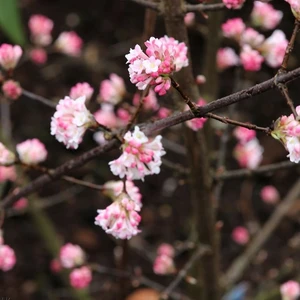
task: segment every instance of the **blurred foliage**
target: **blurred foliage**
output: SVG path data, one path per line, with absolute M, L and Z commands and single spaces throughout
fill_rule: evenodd
M 26 42 L 26 40 L 22 22 L 21 19 L 20 10 L 18 6 L 18 0 L 0 0 L 0 28 L 7 36 L 13 43 L 18 44 L 23 46 Z

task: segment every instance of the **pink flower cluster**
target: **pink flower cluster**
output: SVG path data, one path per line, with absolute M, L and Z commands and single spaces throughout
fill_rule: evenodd
M 198 130 L 203 128 L 204 125 L 207 120 L 207 118 L 194 118 L 194 119 L 187 121 L 186 124 L 188 127 L 195 131 L 199 131 Z M 206 101 L 204 99 L 200 98 L 196 104 L 199 106 L 202 106 L 206 104 Z M 188 108 L 190 107 L 186 107 L 186 110 L 190 109 Z
M 45 145 L 35 138 L 36 139 L 29 139 L 21 143 L 17 144 L 16 148 L 20 161 L 25 164 L 29 165 L 33 165 L 37 164 L 46 160 L 48 154 Z
M 77 289 L 82 289 L 88 287 L 90 283 L 92 280 L 92 273 L 89 267 L 85 266 L 82 266 L 84 267 L 73 269 L 71 272 L 69 276 L 71 286 Z
M 299 121 L 295 120 L 294 115 L 292 114 L 288 116 L 284 115 L 277 119 L 274 125 L 274 129 L 271 134 L 274 138 L 280 140 L 286 149 L 289 153 L 288 156 L 291 162 L 299 163 L 300 159 L 300 125 Z M 296 106 L 296 110 L 299 115 L 300 112 L 300 106 Z
M 65 54 L 72 56 L 76 56 L 80 55 L 82 47 L 83 42 L 81 38 L 78 36 L 76 32 L 72 31 L 70 32 L 62 32 L 57 39 L 55 43 L 55 47 L 60 51 Z
M 298 282 L 290 280 L 286 282 L 280 286 L 280 291 L 282 298 L 282 300 L 297 300 L 300 295 L 300 286 Z
M 34 43 L 41 46 L 45 46 L 49 45 L 52 41 L 52 38 L 51 33 L 54 25 L 52 20 L 43 15 L 37 14 L 39 15 L 32 15 L 29 20 L 28 25 L 30 30 L 31 36 L 33 43 Z
M 86 82 L 82 82 L 84 83 L 78 83 L 74 86 L 71 89 L 69 94 L 70 98 L 74 99 L 75 100 L 83 96 L 87 97 L 86 98 L 86 102 L 88 102 L 91 98 L 94 91 L 94 89 Z
M 73 268 L 73 267 L 82 265 L 85 261 L 85 254 L 81 247 L 79 245 L 75 245 L 70 243 L 68 243 L 61 247 L 59 255 L 61 265 L 65 268 Z
M 16 159 L 15 154 L 9 150 L 0 142 L 0 165 L 10 165 L 14 163 Z
M 72 148 L 77 149 L 82 140 L 84 134 L 87 129 L 95 124 L 95 121 L 93 116 L 90 112 L 85 105 L 85 95 L 74 100 L 69 97 L 65 97 L 64 99 L 60 100 L 56 108 L 56 111 L 53 116 L 51 122 L 51 135 L 55 135 L 56 139 L 60 142 L 64 143 L 67 148 Z
M 241 8 L 245 1 L 246 0 L 223 0 L 224 5 L 228 8 L 231 9 L 237 9 Z
M 271 4 L 262 2 L 260 1 L 254 1 L 254 6 L 250 17 L 253 24 L 253 25 L 261 28 L 267 30 L 271 30 L 275 28 L 280 22 L 283 16 L 282 12 L 278 10 L 275 10 L 273 6 Z
M 188 66 L 187 48 L 184 43 L 180 43 L 173 38 L 166 36 L 159 39 L 152 37 L 147 41 L 145 43 L 146 49 L 145 53 L 138 44 L 134 49 L 130 49 L 130 53 L 126 55 L 127 63 L 129 63 L 129 67 L 128 69 L 131 82 L 136 85 L 138 89 L 143 90 L 149 85 L 155 86 L 154 91 L 160 95 L 164 95 L 170 89 L 171 85 L 170 75 L 174 72 L 180 71 L 182 67 Z
M 300 1 L 298 0 L 284 0 L 290 4 L 292 12 L 294 16 L 297 20 L 300 20 Z
M 262 199 L 265 203 L 274 204 L 278 202 L 280 198 L 279 192 L 278 191 L 275 187 L 271 185 L 266 185 L 268 186 L 263 187 L 260 193 L 260 195 Z
M 275 68 L 279 67 L 282 62 L 288 42 L 286 39 L 285 34 L 280 30 L 275 30 L 270 37 L 269 36 L 266 40 L 264 36 L 251 27 L 247 27 L 241 18 L 234 18 L 229 20 L 222 25 L 222 29 L 224 37 L 234 39 L 240 46 L 241 51 L 240 52 L 239 58 L 233 49 L 227 48 L 220 49 L 217 54 L 217 65 L 219 70 L 223 70 L 229 67 L 237 65 L 240 63 L 246 71 L 256 71 L 260 70 L 263 62 L 265 61 L 270 67 Z M 254 10 L 261 6 L 264 7 L 272 7 L 271 5 L 259 2 L 259 4 L 255 4 Z M 282 15 L 277 22 L 273 21 L 272 26 L 268 24 L 273 29 L 281 19 Z M 267 26 L 264 21 L 258 24 L 263 24 Z M 259 18 L 254 19 L 258 22 Z M 268 17 L 265 19 L 271 21 Z M 276 12 L 276 11 L 272 8 Z
M 95 224 L 103 228 L 108 234 L 112 234 L 116 238 L 125 239 L 129 239 L 140 232 L 138 228 L 141 218 L 138 212 L 141 208 L 141 203 L 136 201 L 130 197 L 128 193 L 122 192 L 115 198 L 114 202 L 103 210 L 97 210 L 98 214 L 95 219 Z
M 160 172 L 161 158 L 165 153 L 161 141 L 162 136 L 156 136 L 154 140 L 150 141 L 140 129 L 136 126 L 133 133 L 127 132 L 124 137 L 124 143 L 122 146 L 123 153 L 119 158 L 109 163 L 111 170 L 113 174 L 122 178 L 126 176 L 129 180 L 139 179 L 144 180 L 145 176 L 153 174 L 157 174 Z
M 170 244 L 162 243 L 164 244 L 161 244 L 157 251 L 157 256 L 155 260 L 153 265 L 153 269 L 154 273 L 161 275 L 171 274 L 175 272 L 176 271 L 174 263 L 175 250 L 174 249 Z
M 7 245 L 3 244 L 4 242 L 2 235 L 2 232 L 0 232 L 0 269 L 3 271 L 7 271 L 11 270 L 14 266 L 16 262 L 16 258 L 15 253 L 13 249 Z
M 8 80 L 4 82 L 2 86 L 2 89 L 4 96 L 13 100 L 15 100 L 19 98 L 21 96 L 22 92 L 22 88 L 21 88 L 19 83 L 13 80 Z
M 3 69 L 8 70 L 14 69 L 19 61 L 21 57 L 23 52 L 20 46 L 17 45 L 13 46 L 9 44 L 2 44 L 0 47 L 0 65 Z
M 244 245 L 248 243 L 249 239 L 250 239 L 248 230 L 244 227 L 240 226 L 236 226 L 232 232 L 232 238 L 237 244 Z
M 261 146 L 255 136 L 256 136 L 255 131 L 247 129 L 248 128 L 237 127 L 234 132 L 235 136 L 239 141 L 234 150 L 234 156 L 239 163 L 241 167 L 252 169 L 256 168 L 260 163 L 262 159 L 263 148 Z

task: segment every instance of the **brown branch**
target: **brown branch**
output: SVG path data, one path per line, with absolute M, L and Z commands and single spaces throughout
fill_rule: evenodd
M 156 3 L 149 0 L 131 0 L 131 1 L 141 5 L 145 7 L 145 8 L 149 8 L 154 10 L 156 11 L 160 11 L 159 3 Z
M 214 4 L 186 4 L 185 7 L 186 12 L 192 12 L 196 11 L 201 12 L 215 11 L 222 10 L 226 8 L 224 4 L 222 3 L 218 3 Z
M 219 109 L 250 98 L 254 96 L 265 92 L 275 87 L 274 78 L 271 79 L 244 90 L 219 99 L 208 104 L 197 108 L 196 113 L 196 117 L 205 117 L 206 113 Z M 107 143 L 104 147 L 99 146 L 90 150 L 78 157 L 65 163 L 59 167 L 53 170 L 53 179 L 57 179 L 68 172 L 87 163 L 87 162 L 101 154 L 111 150 L 120 144 L 114 139 Z M 186 111 L 184 112 L 178 113 L 164 119 L 156 121 L 152 123 L 144 123 L 139 125 L 141 129 L 146 135 L 150 135 L 160 130 L 173 126 L 191 119 L 195 118 L 191 111 Z M 18 193 L 9 195 L 3 199 L 3 200 L 0 204 L 0 208 L 4 208 L 12 204 L 20 198 L 36 191 L 52 181 L 51 177 L 48 175 L 42 175 L 24 187 L 20 189 Z M 300 76 L 300 68 L 295 69 L 295 70 L 282 74 L 277 77 L 277 82 L 286 83 L 296 79 Z
M 193 266 L 198 259 L 203 256 L 210 253 L 211 251 L 210 247 L 204 246 L 205 245 L 200 245 L 193 255 L 192 255 L 188 261 L 184 266 L 178 273 L 174 280 L 170 283 L 168 287 L 163 290 L 161 294 L 160 299 L 165 300 L 169 299 L 170 295 L 183 279 L 187 276 L 188 272 Z
M 294 204 L 298 199 L 300 192 L 300 180 L 298 179 L 283 201 L 278 205 L 276 209 L 272 215 L 262 228 L 253 239 L 250 244 L 242 255 L 235 259 L 225 274 L 223 278 L 223 283 L 227 288 L 233 285 L 242 276 L 256 254 L 270 237 L 281 221 Z

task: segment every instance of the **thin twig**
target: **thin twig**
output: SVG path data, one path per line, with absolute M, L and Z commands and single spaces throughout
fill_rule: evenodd
M 40 102 L 49 107 L 55 108 L 57 104 L 46 98 L 35 94 L 24 89 L 22 89 L 22 95 L 26 96 L 26 97 Z
M 217 3 L 213 4 L 186 4 L 185 7 L 186 12 L 196 12 L 194 11 L 202 12 L 215 11 L 222 10 L 226 8 L 224 4 L 222 3 Z
M 156 11 L 160 11 L 159 7 L 159 3 L 156 3 L 149 0 L 131 0 L 131 1 L 139 4 L 147 8 L 148 8 L 152 9 Z
M 164 300 L 168 299 L 170 295 L 179 284 L 187 275 L 189 271 L 193 266 L 198 259 L 203 256 L 210 253 L 211 250 L 210 247 L 204 246 L 205 245 L 200 245 L 193 255 L 191 256 L 189 260 L 184 266 L 178 273 L 174 280 L 171 282 L 167 288 L 165 288 L 161 294 L 160 299 Z
M 1 119 L 1 135 L 4 140 L 11 140 L 12 128 L 11 120 L 10 105 L 9 100 L 4 97 L 0 97 L 0 101 Z
M 288 212 L 297 200 L 300 193 L 300 179 L 298 179 L 285 198 L 277 207 L 272 215 L 262 228 L 253 239 L 250 244 L 242 255 L 235 259 L 225 274 L 222 281 L 225 287 L 229 287 L 233 285 L 244 274 L 245 270 L 249 265 L 256 254 L 270 237 L 274 231 L 280 223 L 283 218 Z

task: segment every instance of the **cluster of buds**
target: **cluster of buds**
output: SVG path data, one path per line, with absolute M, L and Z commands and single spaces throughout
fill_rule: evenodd
M 175 272 L 176 271 L 174 263 L 175 250 L 174 249 L 170 244 L 164 243 L 162 244 L 161 244 L 157 250 L 157 255 L 154 262 L 153 266 L 153 270 L 155 274 L 164 275 L 171 274 Z
M 182 67 L 188 66 L 187 49 L 185 43 L 180 43 L 176 40 L 167 36 L 157 39 L 159 38 L 152 37 L 145 43 L 146 48 L 145 53 L 138 44 L 134 49 L 130 49 L 130 53 L 126 55 L 127 62 L 129 65 L 128 69 L 131 82 L 136 85 L 138 89 L 145 90 L 148 85 L 152 85 L 155 86 L 154 91 L 163 96 L 171 86 L 171 81 L 170 77 L 172 73 L 180 71 Z
M 280 286 L 280 291 L 282 298 L 282 300 L 297 300 L 300 295 L 300 286 L 298 282 L 291 280 L 286 282 Z
M 282 62 L 288 42 L 286 39 L 285 34 L 280 30 L 276 30 L 266 40 L 264 36 L 254 29 L 250 27 L 246 27 L 246 25 L 241 18 L 233 18 L 235 19 L 230 19 L 222 25 L 223 36 L 234 40 L 240 45 L 240 53 L 238 56 L 232 48 L 223 48 L 218 50 L 217 57 L 217 68 L 222 71 L 227 68 L 241 64 L 246 71 L 256 71 L 260 70 L 263 62 L 273 68 L 276 68 L 280 66 Z M 251 14 L 251 19 L 254 26 L 258 26 L 264 29 L 274 29 L 280 21 L 282 17 L 282 13 L 274 9 L 271 4 L 255 1 L 253 10 Z
M 16 258 L 14 250 L 9 246 L 5 244 L 4 243 L 3 234 L 2 236 L 2 231 L 0 231 L 0 270 L 4 271 L 8 271 L 12 269 L 14 266 L 16 262 Z
M 289 3 L 291 7 L 291 10 L 295 18 L 299 21 L 300 19 L 300 2 L 297 0 L 284 0 Z
M 279 140 L 284 146 L 289 153 L 288 156 L 291 162 L 299 163 L 300 159 L 300 121 L 296 120 L 293 114 L 287 116 L 284 115 L 277 119 L 274 125 L 274 130 L 270 133 L 274 138 Z M 300 106 L 297 106 L 296 109 L 298 115 L 300 112 Z
M 256 132 L 243 127 L 237 127 L 234 131 L 234 136 L 238 139 L 238 143 L 234 149 L 234 156 L 237 160 L 240 166 L 245 168 L 254 169 L 259 165 L 262 160 L 263 149 L 259 143 L 258 139 L 256 137 Z
M 244 3 L 246 1 L 244 0 L 222 0 L 225 6 L 229 9 L 240 9 Z

